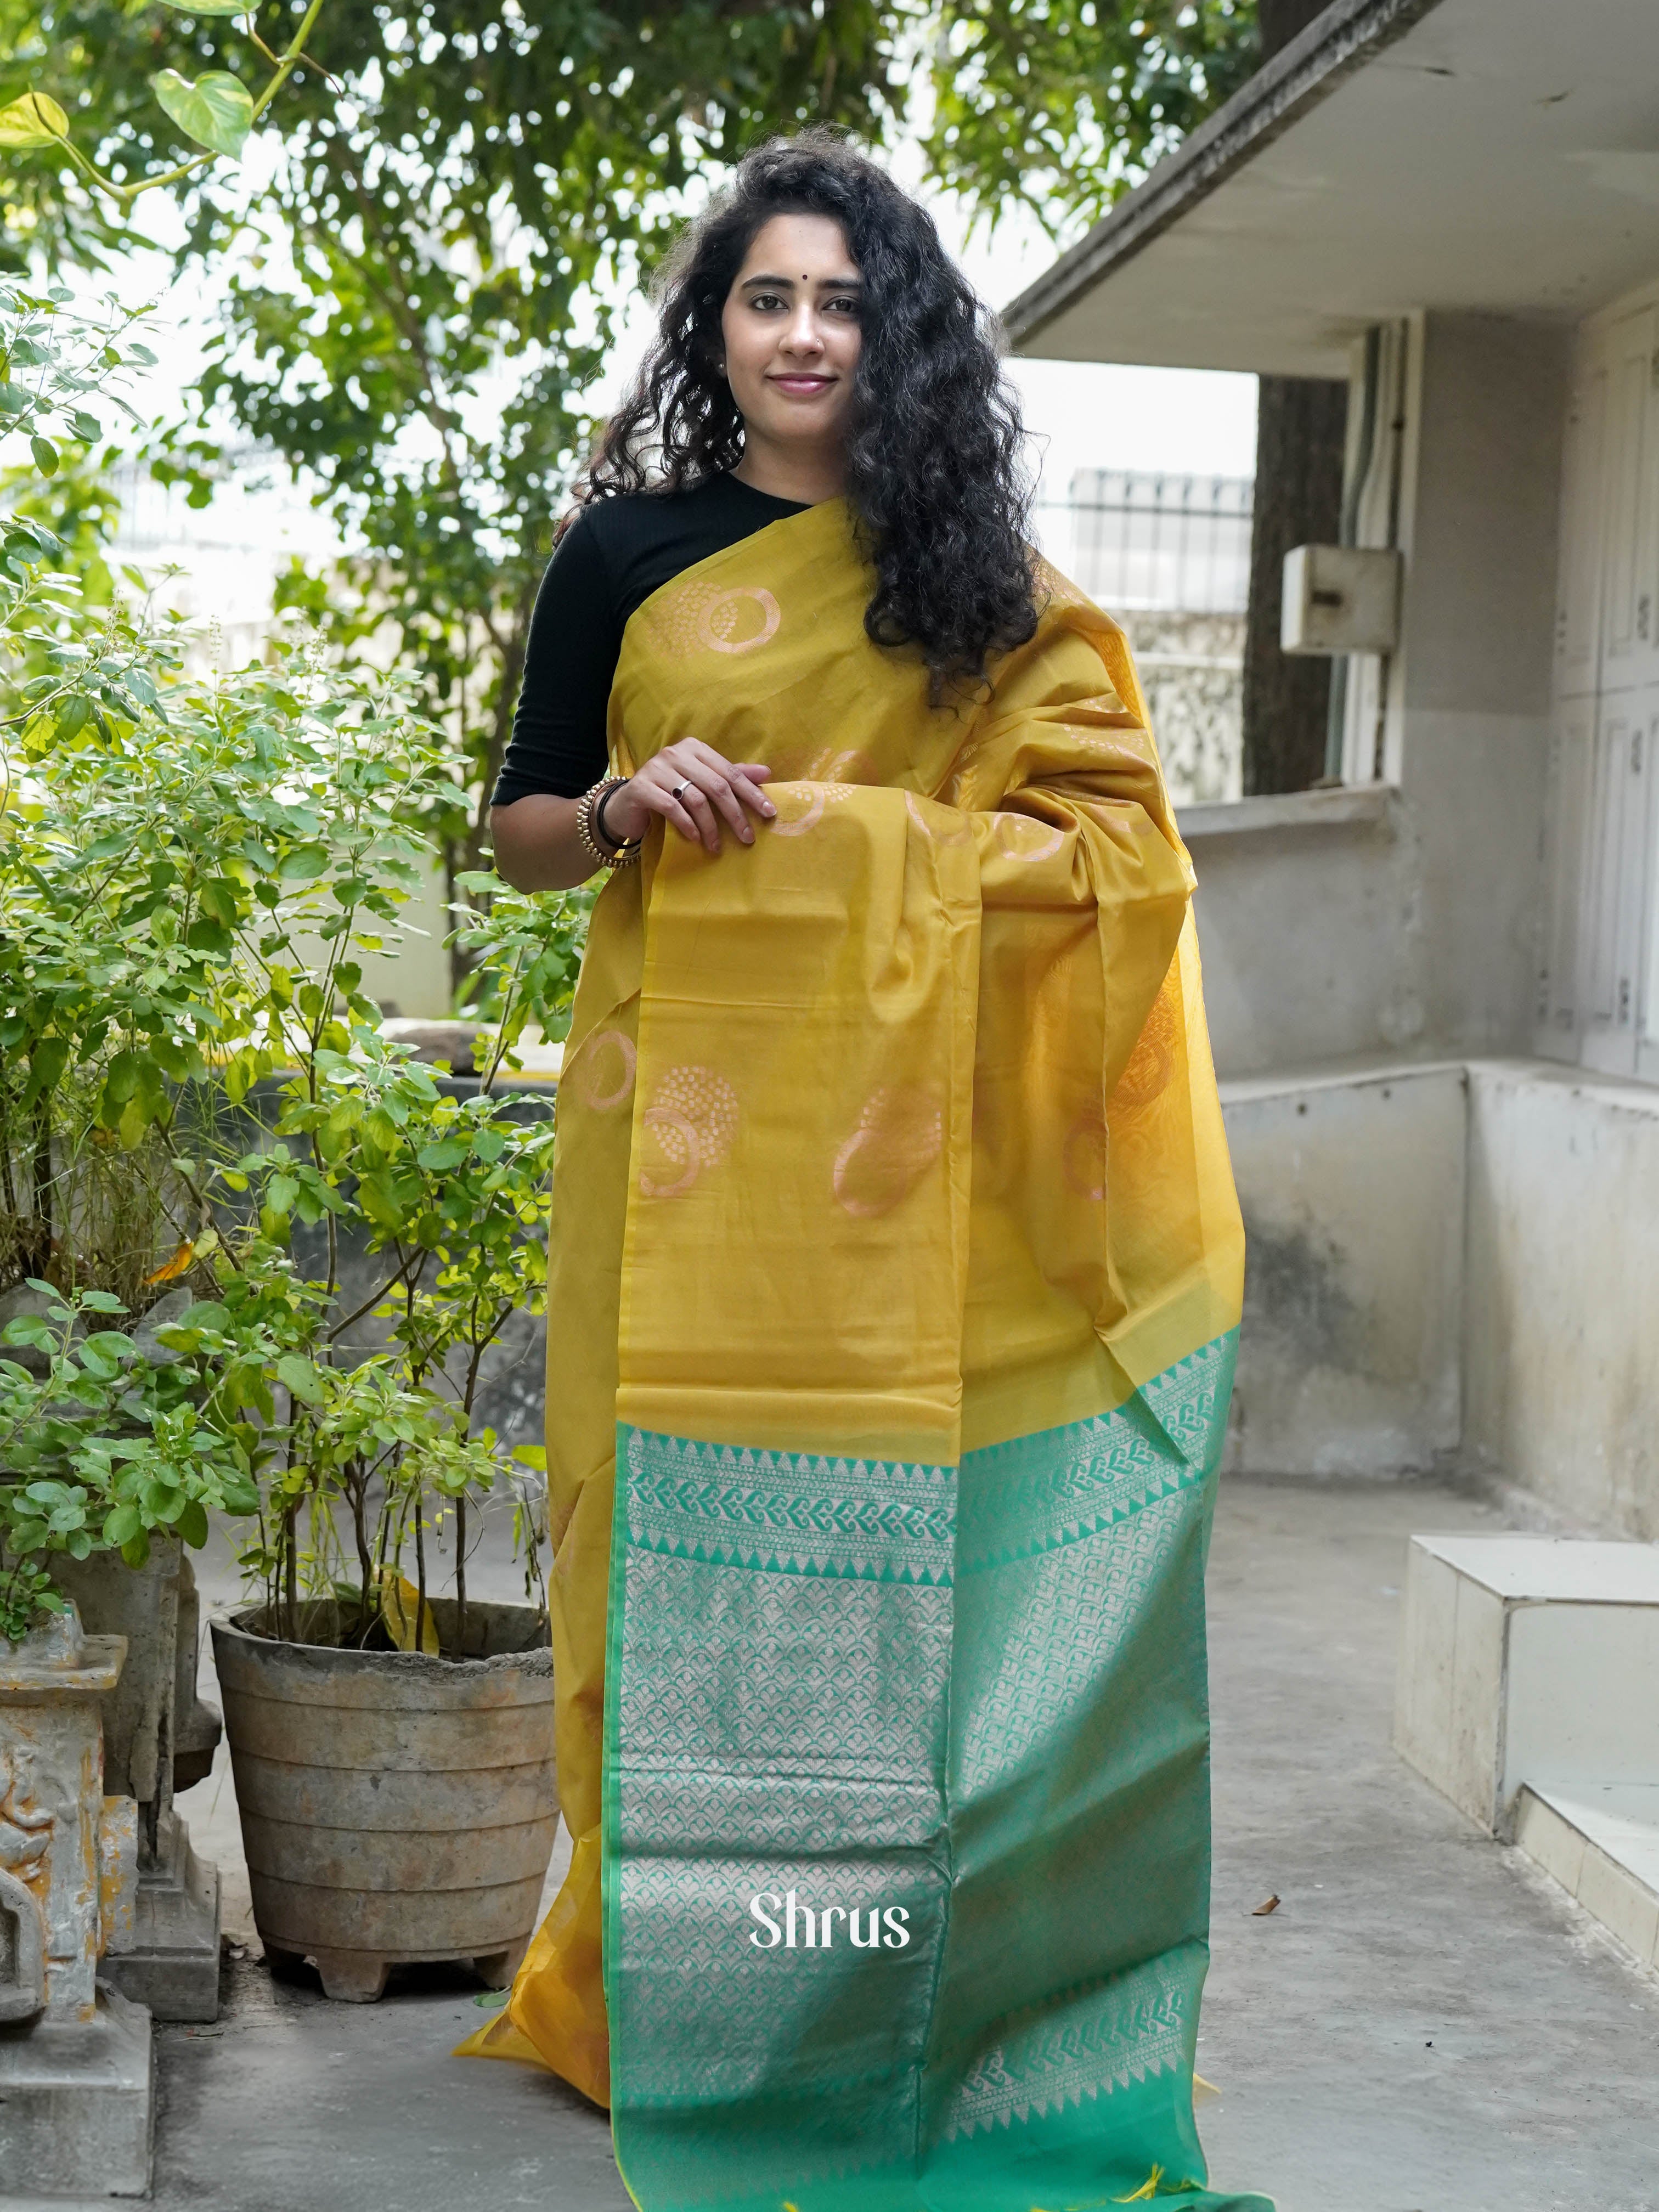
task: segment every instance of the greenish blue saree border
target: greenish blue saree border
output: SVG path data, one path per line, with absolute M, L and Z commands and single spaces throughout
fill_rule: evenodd
M 959 1577 L 1083 1538 L 1141 1509 L 1153 1499 L 1209 1478 L 1219 1467 L 1237 1358 L 1237 1332 L 1235 1328 L 1173 1364 L 1118 1406 L 1099 1415 L 981 1449 L 964 1456 L 963 1471 L 982 1469 L 988 1480 L 965 1494 L 958 1528 L 957 1571 Z
M 629 1540 L 635 1547 L 709 1564 L 799 1574 L 848 1576 L 943 1585 L 951 1578 L 956 1470 L 944 1466 L 744 1449 L 710 1444 L 630 1428 L 618 1428 L 618 1466 L 628 1468 Z
M 650 2212 L 1029 2212 L 1038 2203 L 1150 2199 L 1202 2212 L 1272 2212 L 1267 2200 L 1210 2191 L 1191 2118 L 1192 2056 L 1207 1946 L 1207 1711 L 1203 1684 L 1202 1568 L 1237 1340 L 1232 1331 L 1176 1363 L 1107 1413 L 965 1455 L 960 1470 L 704 1443 L 619 1426 L 607 1633 L 603 1869 L 605 1985 L 612 2026 L 613 2134 L 624 2182 Z M 1023 1862 L 1063 1881 L 1064 1856 L 1019 1823 L 1044 1786 L 1045 1735 L 1072 1698 L 1129 1715 L 1166 1693 L 1150 1653 L 1175 1638 L 1185 1683 L 1164 1744 L 1112 1746 L 1126 1804 L 1146 1802 L 1129 1837 L 1169 1891 L 1145 1952 L 1064 1988 L 1042 1959 L 1031 2001 L 988 2016 L 979 2004 L 973 1929 L 996 1933 L 996 1904 L 975 1894 L 975 1850 L 998 1881 Z M 923 1942 L 908 1978 L 892 1977 L 906 2065 L 869 2064 L 874 1968 L 851 1959 L 823 1982 L 826 2026 L 789 2008 L 787 1981 L 740 2056 L 754 2002 L 723 2013 L 717 1984 L 760 1988 L 732 1911 L 748 1885 L 792 1877 L 850 1899 L 865 1877 L 910 1900 Z M 707 1659 L 696 1638 L 729 1634 L 728 1683 L 801 1648 L 842 1657 L 851 1742 L 784 1759 L 789 1711 L 813 1719 L 811 1667 L 776 1692 L 775 1723 L 678 1771 L 672 1717 L 637 1729 L 633 1793 L 643 1854 L 625 1848 L 623 1692 L 669 1708 Z M 994 1654 L 957 1648 L 1008 1605 L 1037 1616 L 997 1680 Z M 644 1987 L 680 2025 L 636 2072 L 629 2032 Z M 1133 2181 L 1117 2197 L 1089 2195 L 1105 2160 Z M 1096 1640 L 1079 1658 L 1066 1638 L 1081 1605 Z M 721 2047 L 711 2069 L 685 2056 L 699 2033 Z M 644 1984 L 628 1943 L 650 1945 Z M 647 1609 L 630 1633 L 630 1581 Z M 872 1680 L 873 1650 L 896 1680 Z
M 618 1834 L 619 1771 L 616 1751 L 619 1738 L 621 1670 L 626 1600 L 626 1552 L 623 1477 L 624 1463 L 619 1449 L 615 1464 L 608 1575 L 601 1774 L 601 1969 L 608 2022 L 617 2020 L 614 1966 L 620 1956 L 621 1928 L 617 1843 Z M 611 2138 L 617 2170 L 633 2203 L 645 2211 L 624 2165 L 617 2120 L 616 2087 L 617 2038 L 611 2034 L 610 2054 Z

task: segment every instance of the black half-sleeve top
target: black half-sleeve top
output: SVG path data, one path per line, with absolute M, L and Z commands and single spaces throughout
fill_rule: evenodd
M 575 798 L 604 776 L 607 766 L 607 708 L 626 622 L 652 593 L 690 567 L 784 517 L 803 511 L 801 505 L 763 493 L 723 473 L 680 494 L 635 494 L 599 500 L 584 507 L 562 534 L 540 586 L 532 619 L 523 679 L 510 740 L 491 803 L 503 807 L 532 793 Z

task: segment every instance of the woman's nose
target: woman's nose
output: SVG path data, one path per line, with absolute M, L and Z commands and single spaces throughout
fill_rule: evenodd
M 815 353 L 823 349 L 823 340 L 817 325 L 816 318 L 810 306 L 803 305 L 793 315 L 784 337 L 784 346 L 793 353 Z

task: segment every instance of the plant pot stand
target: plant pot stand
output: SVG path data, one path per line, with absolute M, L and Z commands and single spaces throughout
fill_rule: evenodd
M 337 2002 L 376 2002 L 384 1994 L 392 1968 L 396 1965 L 444 1963 L 446 1960 L 426 1948 L 411 1954 L 315 1948 L 306 1954 L 285 1950 L 268 1943 L 264 1945 L 266 1962 L 278 1980 L 301 1979 L 308 1960 L 321 1979 L 325 1996 Z M 469 1965 L 489 1990 L 509 1988 L 528 1947 L 527 1936 L 503 1951 L 481 1955 L 474 1954 L 447 1954 L 457 1963 Z

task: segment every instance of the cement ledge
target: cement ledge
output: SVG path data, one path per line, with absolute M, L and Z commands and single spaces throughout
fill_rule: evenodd
M 1254 1072 L 1217 1073 L 1223 1105 L 1280 1096 L 1407 1082 L 1453 1073 L 1471 1084 L 1484 1083 L 1567 1093 L 1597 1107 L 1649 1119 L 1659 1118 L 1659 1083 L 1606 1074 L 1538 1057 L 1450 1053 L 1435 1056 L 1413 1057 L 1378 1051 Z
M 1201 802 L 1177 810 L 1177 825 L 1184 842 L 1302 832 L 1320 832 L 1370 828 L 1389 823 L 1398 795 L 1397 786 L 1374 784 L 1249 797 L 1231 802 Z
M 1218 1086 L 1224 1106 L 1280 1097 L 1297 1097 L 1314 1092 L 1397 1085 L 1450 1074 L 1466 1079 L 1471 1063 L 1463 1056 L 1408 1059 L 1389 1054 L 1370 1054 L 1251 1073 L 1218 1074 Z
M 1465 1063 L 1471 1079 L 1514 1086 L 1565 1091 L 1601 1108 L 1647 1118 L 1659 1117 L 1659 1085 L 1639 1078 L 1614 1075 L 1571 1063 L 1537 1057 L 1504 1057 L 1472 1055 Z
M 1001 319 L 1017 353 L 1035 352 L 1042 329 L 1123 262 L 1133 257 L 1302 114 L 1432 9 L 1438 0 L 1334 0 L 1270 61 L 1258 70 L 1212 117 L 1153 166 L 1149 176 L 1003 310 Z

